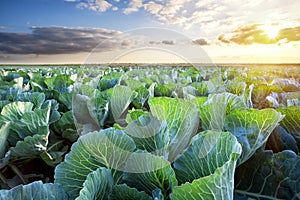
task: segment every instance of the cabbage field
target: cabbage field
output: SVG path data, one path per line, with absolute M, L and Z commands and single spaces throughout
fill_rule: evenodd
M 250 199 L 300 199 L 300 66 L 213 66 L 209 67 L 167 66 L 84 66 L 0 66 L 0 200 L 62 200 L 66 199 L 89 200 L 95 199 L 142 200 L 225 199 L 245 200 Z

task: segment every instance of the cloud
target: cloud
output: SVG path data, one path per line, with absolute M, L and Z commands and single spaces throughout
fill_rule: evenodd
M 217 40 L 223 43 L 224 43 L 228 44 L 232 42 L 224 36 L 226 35 L 224 34 L 222 34 L 218 36 Z
M 84 0 L 86 1 L 82 1 L 76 5 L 78 6 L 76 7 L 83 9 L 87 9 L 97 12 L 103 12 L 107 11 L 111 6 L 112 8 L 112 4 L 107 1 L 103 0 Z M 71 0 L 71 2 L 76 2 L 74 1 L 73 1 Z M 68 1 L 70 2 L 70 0 L 67 0 Z
M 129 4 L 130 6 L 124 9 L 123 12 L 125 14 L 130 14 L 130 13 L 139 11 L 139 7 L 140 9 L 143 5 L 143 4 L 142 0 L 131 0 Z
M 163 39 L 162 44 L 170 45 L 174 45 L 176 43 L 172 40 L 164 40 Z
M 159 41 L 149 41 L 149 44 L 152 45 L 158 45 L 162 43 Z
M 228 0 L 224 1 L 214 0 L 203 0 L 199 1 L 185 0 L 129 0 L 125 1 L 115 0 L 64 0 L 70 2 L 78 2 L 77 7 L 85 9 L 89 9 L 98 12 L 103 12 L 111 10 L 116 11 L 116 8 L 122 8 L 122 13 L 127 15 L 142 10 L 152 15 L 155 19 L 163 24 L 175 25 L 188 29 L 200 30 L 201 34 L 205 33 L 207 37 L 211 39 L 217 34 L 230 31 L 234 28 L 248 23 L 263 22 L 267 23 L 274 22 L 285 23 L 299 21 L 299 11 L 300 1 L 290 0 L 281 1 L 277 0 L 272 2 L 261 0 L 254 0 L 245 2 L 238 0 Z
M 286 0 L 286 2 L 282 1 L 274 1 L 271 5 L 269 1 L 258 0 L 248 1 L 247 2 L 236 0 L 228 0 L 224 1 L 214 0 L 203 0 L 199 1 L 183 0 L 169 0 L 161 1 L 154 0 L 147 2 L 146 0 L 143 5 L 144 10 L 153 15 L 156 19 L 164 24 L 176 25 L 184 28 L 185 29 L 193 29 L 190 31 L 196 31 L 200 34 L 204 35 L 212 40 L 217 35 L 223 32 L 227 32 L 241 25 L 249 23 L 261 22 L 270 23 L 277 22 L 282 24 L 293 23 L 297 21 L 299 22 L 299 10 L 296 8 L 300 6 L 300 1 Z M 262 37 L 260 42 L 272 42 L 266 40 Z
M 116 38 L 122 32 L 118 31 L 99 28 L 78 28 L 56 27 L 32 27 L 32 33 L 18 33 L 0 32 L 0 48 L 2 53 L 13 54 L 57 54 L 68 53 L 89 52 L 94 49 L 96 45 L 102 42 L 103 51 L 117 47 L 119 45 L 130 45 L 125 43 L 125 41 L 118 41 L 117 39 L 111 40 L 109 38 Z
M 159 1 L 153 2 L 155 1 L 150 1 L 144 4 L 143 7 L 146 11 L 154 15 L 159 21 L 170 24 L 174 24 L 182 26 L 187 20 L 188 19 L 185 15 L 189 13 L 183 9 L 185 5 L 193 1 L 189 0 L 168 0 L 166 1 Z
M 263 44 L 278 44 L 283 41 L 285 43 L 291 42 L 300 41 L 300 26 L 295 27 L 291 27 L 278 29 L 278 31 L 274 33 L 274 37 L 270 36 L 267 29 L 264 29 L 265 26 L 261 24 L 248 24 L 250 25 L 241 26 L 229 33 L 219 35 L 217 39 L 222 43 L 228 44 L 232 43 L 240 45 Z
M 218 19 L 224 19 L 223 6 L 218 4 L 217 1 L 210 3 L 211 1 L 204 0 L 205 7 L 201 7 L 197 6 L 197 1 L 187 0 L 167 0 L 163 1 L 151 1 L 137 4 L 139 6 L 131 6 L 125 9 L 127 15 L 132 12 L 137 11 L 142 7 L 146 11 L 153 15 L 160 21 L 164 23 L 178 25 L 186 28 L 190 28 L 194 25 L 204 23 L 214 22 Z M 135 1 L 132 0 L 130 4 Z
M 113 7 L 112 8 L 113 11 L 117 11 L 119 8 L 115 6 Z
M 154 14 L 158 13 L 163 7 L 163 5 L 155 3 L 154 1 L 151 1 L 145 4 L 144 5 L 144 9 L 149 12 L 149 13 Z
M 210 43 L 207 39 L 203 38 L 198 38 L 200 39 L 193 40 L 192 42 L 197 45 L 203 46 L 206 45 L 210 45 Z
M 146 47 L 149 45 L 176 45 L 175 40 L 169 39 L 164 39 L 163 35 L 159 38 L 152 39 L 151 31 L 147 33 L 147 29 L 142 35 L 140 32 L 123 32 L 115 30 L 110 30 L 102 28 L 65 27 L 31 27 L 32 33 L 0 32 L 0 44 L 1 54 L 19 54 L 23 55 L 30 54 L 43 54 L 48 55 L 53 54 L 65 54 L 99 52 L 111 52 L 120 50 Z M 163 30 L 160 34 L 164 34 Z
M 281 29 L 278 33 L 278 37 L 284 39 L 286 39 L 286 42 L 300 41 L 300 26 L 296 26 L 298 27 L 289 28 L 285 28 Z
M 177 43 L 173 40 L 160 40 L 162 41 L 158 40 L 151 40 L 147 42 L 151 45 L 174 45 Z

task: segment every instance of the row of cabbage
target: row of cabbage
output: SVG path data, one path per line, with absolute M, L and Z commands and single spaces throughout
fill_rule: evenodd
M 234 67 L 126 67 L 122 66 L 112 67 L 74 67 L 70 66 L 44 67 L 3 67 L 0 72 L 0 181 L 0 199 L 245 199 L 249 198 L 264 199 L 300 199 L 300 185 L 299 176 L 300 162 L 299 158 L 300 138 L 300 94 L 298 68 L 266 68 L 262 72 L 260 68 Z

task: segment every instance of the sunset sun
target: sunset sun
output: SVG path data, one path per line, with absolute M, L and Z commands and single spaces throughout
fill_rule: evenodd
M 270 39 L 272 39 L 276 38 L 280 29 L 278 27 L 274 26 L 264 26 L 263 29 L 265 33 L 266 34 L 267 34 Z

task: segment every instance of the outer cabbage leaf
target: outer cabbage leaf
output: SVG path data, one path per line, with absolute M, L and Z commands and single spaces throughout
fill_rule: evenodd
M 154 89 L 154 95 L 157 97 L 171 97 L 174 90 L 175 90 L 176 86 L 172 84 L 157 84 Z
M 129 105 L 133 100 L 136 96 L 138 94 L 129 88 L 130 87 L 124 86 L 117 86 L 112 89 L 112 94 L 110 100 L 110 105 L 111 111 L 116 122 L 120 122 L 118 121 L 123 119 L 120 118 L 124 118 L 123 121 L 125 118 L 124 113 L 127 109 Z
M 230 162 L 235 166 L 236 161 L 241 153 L 241 147 L 237 140 L 235 136 L 228 132 L 205 131 L 200 133 L 193 138 L 190 146 L 173 164 L 177 179 L 180 183 L 191 182 L 196 179 L 203 177 L 208 176 L 214 173 L 218 167 L 222 167 L 225 163 Z M 230 179 L 227 180 L 230 182 Z
M 164 97 L 160 98 L 152 98 L 148 101 L 152 114 L 162 121 L 166 121 L 168 126 L 170 142 L 168 146 L 169 153 L 168 156 L 168 160 L 171 161 L 175 160 L 178 155 L 181 154 L 188 145 L 192 137 L 196 134 L 199 124 L 199 115 L 196 104 L 194 104 L 192 100 L 188 100 L 169 98 Z
M 20 104 L 13 104 L 9 107 L 11 112 L 6 113 L 4 117 L 6 120 L 10 120 L 10 124 L 14 124 L 10 126 L 9 136 L 7 139 L 12 147 L 9 149 L 9 153 L 6 155 L 6 159 L 19 160 L 29 159 L 36 158 L 42 158 L 46 163 L 50 165 L 54 165 L 56 161 L 57 157 L 61 157 L 61 155 L 54 156 L 54 152 L 47 152 L 49 129 L 50 112 L 52 105 L 51 101 L 50 101 L 40 106 L 42 102 L 34 104 L 42 108 L 37 108 L 33 110 L 29 110 L 32 108 L 33 104 L 29 102 L 23 102 Z M 27 108 L 25 112 L 21 111 L 23 108 Z M 18 105 L 22 106 L 19 108 L 14 108 Z
M 200 108 L 200 115 L 202 128 L 203 130 L 207 130 L 222 131 L 224 126 L 224 123 L 226 115 L 226 104 L 221 102 L 217 103 L 213 103 L 205 104 Z
M 49 147 L 49 143 L 48 139 L 49 135 L 49 130 L 46 126 L 44 130 L 48 130 L 46 135 L 41 135 L 37 134 L 32 136 L 28 136 L 23 139 L 25 140 L 21 140 L 16 143 L 16 146 L 10 148 L 6 157 L 7 159 L 16 160 L 20 160 L 38 158 L 43 159 L 48 165 L 53 166 L 54 166 L 59 163 L 62 159 L 62 155 L 66 152 L 67 148 L 68 147 L 63 147 L 60 149 L 55 150 L 56 144 L 53 144 L 55 145 Z
M 110 197 L 111 200 L 152 200 L 152 198 L 147 194 L 143 191 L 139 191 L 135 188 L 132 188 L 126 185 L 127 184 L 122 184 L 120 185 L 116 185 L 113 187 L 113 191 Z
M 214 73 L 211 78 L 205 77 L 210 80 L 207 81 L 207 86 L 208 94 L 217 93 L 222 93 L 226 91 L 226 89 L 222 80 L 221 74 L 220 70 L 219 72 L 214 72 Z
M 135 108 L 137 108 L 141 109 L 144 105 L 150 96 L 150 92 L 149 91 L 146 87 L 142 86 L 134 90 L 137 92 L 137 96 L 134 98 L 133 102 L 132 102 Z
M 300 157 L 293 152 L 288 150 L 279 153 L 273 154 L 272 151 L 264 151 L 256 154 L 246 162 L 238 167 L 236 171 L 235 178 L 235 194 L 238 197 L 244 196 L 245 197 L 259 199 L 295 199 L 295 200 L 300 198 Z
M 35 134 L 37 135 L 29 136 L 25 137 L 24 141 L 18 141 L 15 147 L 11 147 L 9 151 L 10 153 L 10 157 L 14 158 L 15 159 L 23 159 L 34 158 L 39 157 L 42 153 L 46 152 L 47 148 L 48 140 L 48 135 L 41 135 Z
M 233 199 L 233 176 L 234 166 L 230 165 L 227 163 L 216 170 L 214 174 L 195 180 L 191 183 L 186 183 L 180 186 L 174 187 L 173 192 L 170 196 L 172 200 L 184 200 L 188 199 L 207 200 L 211 199 L 216 200 L 223 199 L 221 200 Z M 228 182 L 229 178 L 231 179 L 229 185 Z M 229 174 L 228 170 L 232 170 Z
M 60 93 L 64 93 L 69 91 L 69 86 L 73 84 L 74 82 L 69 75 L 61 74 L 56 76 L 48 78 L 47 78 L 44 80 L 49 90 L 56 90 Z
M 234 110 L 237 109 L 242 109 L 246 108 L 246 106 L 240 97 L 234 94 L 232 94 L 227 92 L 223 92 L 225 93 L 217 94 L 213 94 L 209 95 L 206 103 L 204 104 L 212 104 L 220 102 L 224 102 L 226 106 L 226 114 L 228 114 Z
M 124 82 L 126 86 L 130 87 L 131 89 L 136 90 L 139 88 L 144 86 L 144 84 L 137 80 L 129 78 L 124 79 L 126 80 L 122 80 L 121 85 L 123 81 Z M 125 78 L 123 77 L 122 77 L 123 79 Z
M 239 79 L 234 79 L 232 80 L 228 80 L 226 83 L 226 91 L 227 91 L 233 94 L 240 95 L 244 93 L 246 89 L 246 85 L 247 86 L 245 82 L 241 81 L 237 80 Z
M 66 106 L 69 110 L 72 110 L 72 99 L 74 94 L 71 92 L 67 92 L 69 93 L 64 93 L 60 95 L 58 99 L 60 103 L 61 103 Z
M 174 187 L 173 192 L 170 196 L 173 199 L 224 199 L 233 199 L 234 179 L 234 175 L 236 163 L 241 153 L 241 147 L 234 136 L 228 132 L 219 132 L 209 131 L 207 132 L 200 133 L 194 137 L 191 145 L 178 160 L 175 161 L 174 166 L 176 176 L 181 183 L 188 182 L 182 185 Z
M 271 84 L 277 86 L 278 86 L 285 92 L 292 92 L 299 91 L 299 86 L 300 86 L 298 81 L 294 79 L 281 78 L 277 78 L 273 80 Z
M 10 190 L 0 190 L 0 200 L 33 200 L 37 199 L 44 200 L 64 200 L 68 199 L 68 195 L 66 193 L 61 187 L 59 184 L 53 184 L 49 183 L 44 185 L 41 181 L 37 181 L 23 186 L 21 185 L 17 186 Z
M 13 86 L 13 88 L 17 88 L 21 90 L 23 89 L 23 77 L 17 77 L 19 78 L 14 78 L 13 82 L 15 83 Z
M 5 105 L 12 103 L 10 101 L 6 100 L 0 100 L 0 101 L 0 114 L 4 106 L 7 106 Z M 0 99 L 1 99 L 1 93 L 0 95 Z
M 49 99 L 47 100 L 43 103 L 43 104 L 41 108 L 44 109 L 48 108 L 49 107 L 50 107 L 50 111 L 49 124 L 50 125 L 57 121 L 61 118 L 61 115 L 59 111 L 58 112 L 59 106 L 59 102 L 58 104 L 57 100 L 53 99 Z
M 285 115 L 285 118 L 280 122 L 281 126 L 287 130 L 295 139 L 297 141 L 298 147 L 299 149 L 300 147 L 300 106 L 290 106 L 292 107 L 279 108 L 278 111 Z
M 104 75 L 100 78 L 102 79 L 98 82 L 97 88 L 101 91 L 108 90 L 106 89 L 112 88 L 117 84 L 119 83 L 120 78 L 122 75 L 122 73 L 120 72 L 111 72 L 106 75 Z
M 298 92 L 292 92 L 282 93 L 280 94 L 281 98 L 280 98 L 283 104 L 287 106 L 291 106 L 295 105 L 296 106 L 300 106 L 300 91 L 296 91 Z
M 18 102 L 13 102 L 4 106 L 1 112 L 0 120 L 7 121 L 15 121 L 21 119 L 24 114 L 24 113 L 32 111 L 34 104 L 30 102 L 20 102 L 16 101 Z
M 191 84 L 193 87 L 197 89 L 197 90 L 200 94 L 201 95 L 207 95 L 209 91 L 208 90 L 208 82 L 206 81 L 202 81 L 200 82 L 195 82 Z
M 242 99 L 236 95 L 230 93 L 224 92 L 225 93 L 217 94 L 211 94 L 209 95 L 207 100 L 203 105 L 199 107 L 200 116 L 202 124 L 202 128 L 205 130 L 212 130 L 221 131 L 223 130 L 226 114 L 228 114 L 232 111 L 236 109 L 241 109 L 246 108 L 246 107 L 242 101 Z
M 36 92 L 40 92 L 44 90 L 46 87 L 47 89 L 47 86 L 44 81 L 46 79 L 40 75 L 41 74 L 35 73 L 35 77 L 29 81 L 29 83 L 32 89 L 31 90 L 31 91 Z
M 198 96 L 201 96 L 200 92 L 192 86 L 188 85 L 190 86 L 187 86 L 182 88 L 183 98 L 186 99 L 192 99 Z
M 13 84 L 12 86 L 8 87 L 10 86 L 2 86 L 0 89 L 0 98 L 3 100 L 16 101 L 16 100 L 18 96 L 21 92 L 22 91 L 18 88 L 14 88 Z
M 17 133 L 18 133 L 19 138 L 23 139 L 27 136 L 31 136 L 35 134 L 46 135 L 48 132 L 47 128 L 48 126 L 50 115 L 51 103 L 47 104 L 44 109 L 36 109 L 32 111 L 33 105 L 33 103 L 29 102 L 13 102 L 13 103 L 6 105 L 3 109 L 1 113 L 0 119 L 4 121 L 9 121 L 14 125 L 10 128 Z
M 78 94 L 74 94 L 72 103 L 73 112 L 75 123 L 77 127 L 78 132 L 81 133 L 83 128 L 82 126 L 85 125 L 90 125 L 92 130 L 99 130 L 100 127 L 99 126 L 96 114 L 98 112 L 94 112 L 90 113 L 90 110 L 96 109 L 94 104 L 89 102 L 91 101 L 89 97 L 84 95 Z
M 295 152 L 297 155 L 299 152 L 299 150 L 297 146 L 297 142 L 295 140 L 292 135 L 289 134 L 285 129 L 280 126 L 277 126 L 273 131 L 268 139 L 267 143 L 266 144 L 266 149 L 272 150 L 275 153 L 280 152 L 284 150 L 291 150 Z
M 201 96 L 201 95 L 198 90 L 194 88 L 194 87 L 190 85 L 186 86 L 183 82 L 187 81 L 188 82 L 190 81 L 184 80 L 182 80 L 180 85 L 179 83 L 176 84 L 176 88 L 172 93 L 172 97 L 177 98 L 189 99 L 193 99 L 197 96 Z
M 31 136 L 35 134 L 44 135 L 48 134 L 48 127 L 50 115 L 51 103 L 50 103 L 43 109 L 35 109 L 34 111 L 30 111 L 23 114 L 22 118 L 19 120 L 14 122 L 14 126 L 13 124 L 12 129 L 18 133 L 19 137 L 23 139 L 24 138 L 28 136 Z
M 83 188 L 81 189 L 79 197 L 76 198 L 76 200 L 90 200 L 94 199 L 101 200 L 107 200 L 109 195 L 112 191 L 114 183 L 114 181 L 110 171 L 108 169 L 104 168 L 98 168 L 97 170 L 90 173 L 83 184 Z
M 285 117 L 273 109 L 268 109 L 260 110 L 250 109 L 248 110 L 236 110 L 230 113 L 226 118 L 225 122 L 225 126 L 226 130 L 234 134 L 237 138 L 239 142 L 242 146 L 242 152 L 241 156 L 239 160 L 239 164 L 241 164 L 250 158 L 255 152 L 258 149 L 264 144 L 265 144 L 272 131 L 277 127 L 278 123 Z
M 153 155 L 149 153 L 145 152 L 138 152 L 133 154 L 132 154 L 128 160 L 124 169 L 125 173 L 124 178 L 125 183 L 131 187 L 135 187 L 139 190 L 144 191 L 150 195 L 152 194 L 152 191 L 158 188 L 162 190 L 162 193 L 166 198 L 174 186 L 178 184 L 175 175 L 175 173 L 172 168 L 170 163 L 162 157 Z
M 261 85 L 255 85 L 252 92 L 252 101 L 255 107 L 259 109 L 265 108 L 270 106 L 269 105 L 268 102 L 266 98 L 268 96 L 273 92 L 279 92 L 279 93 L 283 92 L 281 88 L 279 86 L 273 85 L 269 85 L 263 84 Z
M 101 94 L 96 95 L 89 100 L 87 101 L 87 105 L 89 112 L 89 113 L 92 117 L 97 123 L 99 127 L 103 127 L 104 126 L 109 115 L 109 100 L 108 100 L 101 95 L 103 93 L 99 93 Z M 107 90 L 103 92 L 105 93 L 111 90 Z
M 254 84 L 250 84 L 252 85 L 249 85 L 249 87 L 245 89 L 245 91 L 241 95 L 240 97 L 244 103 L 248 108 L 253 108 L 252 97 L 252 93 L 254 86 Z
M 134 110 L 129 110 L 127 115 L 126 117 L 126 121 L 129 125 L 132 121 L 137 120 L 138 120 L 139 117 L 144 116 L 149 116 L 149 112 L 147 111 L 142 110 L 138 109 L 137 110 L 133 109 Z
M 156 153 L 154 154 L 163 156 L 165 152 L 164 146 L 165 147 L 168 143 L 169 141 L 167 129 L 167 125 L 165 121 L 163 122 L 160 121 L 154 117 L 145 116 L 141 116 L 136 120 L 131 123 L 126 127 L 125 132 L 132 137 L 136 144 L 137 148 L 151 152 Z
M 77 91 L 79 92 L 80 90 L 80 94 L 90 97 L 93 97 L 100 93 L 100 91 L 94 88 L 91 84 L 91 83 L 88 85 L 75 83 L 75 91 L 79 90 Z
M 62 116 L 57 122 L 53 124 L 53 127 L 56 132 L 61 134 L 62 136 L 63 137 L 68 139 L 72 142 L 75 142 L 77 139 L 79 135 L 74 123 L 73 112 L 71 111 L 67 111 L 69 112 L 65 112 Z
M 45 100 L 45 95 L 44 93 L 36 92 L 25 92 L 18 95 L 18 96 L 17 100 L 23 102 L 32 102 L 34 104 L 34 108 L 41 108 L 41 107 Z
M 98 90 L 86 85 L 80 85 L 75 87 L 77 94 L 75 93 L 73 97 L 73 103 L 72 105 L 74 117 L 78 129 L 80 133 L 85 133 L 98 130 L 103 127 L 107 124 L 114 122 L 110 106 L 110 102 L 109 102 L 112 97 L 113 92 L 115 88 L 105 90 L 101 92 Z M 119 98 L 122 99 L 122 97 Z
M 127 160 L 131 153 L 135 148 L 133 140 L 122 131 L 110 128 L 99 132 L 92 132 L 87 134 L 80 137 L 77 142 L 73 144 L 70 153 L 66 155 L 64 162 L 58 165 L 55 170 L 55 183 L 60 183 L 65 190 L 67 191 L 71 198 L 76 198 L 88 174 L 94 171 L 100 167 L 105 167 L 113 171 L 113 176 L 116 177 L 116 171 L 122 169 Z
M 10 123 L 8 122 L 6 123 L 5 124 L 1 126 L 0 131 L 0 159 L 4 157 L 3 156 L 5 155 L 8 145 L 7 142 L 7 138 L 9 133 Z
M 300 91 L 296 91 L 298 92 L 286 92 L 282 93 L 272 92 L 267 98 L 267 99 L 270 103 L 272 107 L 278 108 L 282 106 L 300 106 Z
M 192 100 L 197 104 L 199 108 L 202 106 L 203 106 L 203 104 L 207 101 L 208 97 L 197 97 Z

